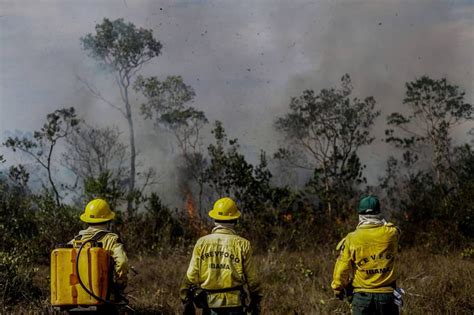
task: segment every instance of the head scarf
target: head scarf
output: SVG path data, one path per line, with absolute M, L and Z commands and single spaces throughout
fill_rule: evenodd
M 216 222 L 215 222 L 214 223 L 215 226 L 212 231 L 213 232 L 218 229 L 226 229 L 230 230 L 235 233 L 235 223 Z
M 387 223 L 385 219 L 383 218 L 382 214 L 378 213 L 380 214 L 360 214 L 359 217 L 359 222 L 358 227 L 362 225 L 384 225 Z

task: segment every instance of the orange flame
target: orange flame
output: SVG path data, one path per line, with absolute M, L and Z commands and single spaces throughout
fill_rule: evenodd
M 192 194 L 190 191 L 187 193 L 186 200 L 186 209 L 190 220 L 195 222 L 197 217 L 196 213 L 196 209 Z
M 291 222 L 293 219 L 293 217 L 291 213 L 286 213 L 288 214 L 283 214 L 283 220 L 287 222 Z
M 189 221 L 189 223 L 190 227 L 194 230 L 195 234 L 201 236 L 206 235 L 208 232 L 205 226 L 201 220 L 200 221 L 200 217 L 196 208 L 195 202 L 191 191 L 189 189 L 186 195 L 185 205 Z

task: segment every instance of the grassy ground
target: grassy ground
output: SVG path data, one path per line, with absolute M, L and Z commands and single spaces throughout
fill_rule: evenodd
M 263 301 L 263 314 L 350 314 L 349 305 L 334 298 L 330 289 L 333 266 L 337 253 L 329 248 L 316 248 L 310 246 L 303 252 L 293 252 L 274 248 L 256 254 L 257 265 L 260 271 L 265 291 L 265 297 Z M 403 251 L 400 257 L 401 276 L 397 284 L 406 290 L 404 314 L 474 314 L 474 300 L 471 295 L 474 290 L 474 261 L 464 260 L 458 255 L 443 256 L 431 254 L 419 247 Z M 190 249 L 182 249 L 151 257 L 131 257 L 132 264 L 139 274 L 132 274 L 128 291 L 131 306 L 140 314 L 179 314 L 181 307 L 177 293 L 180 281 L 184 274 L 190 258 Z M 49 282 L 46 276 L 49 272 L 45 265 L 40 270 L 36 281 L 43 291 L 43 299 L 35 301 L 31 300 L 20 305 L 7 307 L 3 305 L 3 313 L 45 313 L 48 309 Z

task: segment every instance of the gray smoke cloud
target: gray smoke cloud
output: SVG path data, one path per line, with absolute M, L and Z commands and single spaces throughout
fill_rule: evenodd
M 105 17 L 111 19 L 122 18 L 138 26 L 151 29 L 164 46 L 162 55 L 146 66 L 141 73 L 164 78 L 168 75 L 180 75 L 197 91 L 193 106 L 204 110 L 210 121 L 222 120 L 230 138 L 237 137 L 250 161 L 255 162 L 261 148 L 271 154 L 278 146 L 280 137 L 273 127 L 274 120 L 286 112 L 290 98 L 301 94 L 304 89 L 320 89 L 338 85 L 340 77 L 345 73 L 351 74 L 356 96 L 363 97 L 371 95 L 375 97 L 382 113 L 374 129 L 375 143 L 360 153 L 368 166 L 367 177 L 374 184 L 390 150 L 382 141 L 385 115 L 393 111 L 403 110 L 402 101 L 406 82 L 426 74 L 435 78 L 446 77 L 467 91 L 467 101 L 473 102 L 474 79 L 474 1 L 272 1 L 268 0 L 254 1 L 119 1 L 115 0 L 63 1 L 3 0 L 0 5 L 0 134 L 16 129 L 28 131 L 40 128 L 46 114 L 60 107 L 75 106 L 80 114 L 91 123 L 103 126 L 117 125 L 126 132 L 126 123 L 119 113 L 91 96 L 76 77 L 84 78 L 99 89 L 109 101 L 119 102 L 118 93 L 111 77 L 102 72 L 80 47 L 79 37 L 94 31 L 94 26 Z M 135 110 L 138 148 L 141 153 L 141 165 L 156 167 L 160 176 L 157 190 L 163 193 L 167 202 L 176 203 L 177 174 L 172 158 L 177 152 L 176 148 L 153 128 L 151 123 L 143 121 Z M 466 124 L 455 130 L 457 142 L 468 142 L 466 131 L 473 126 Z M 5 148 L 0 148 L 0 154 L 8 154 Z M 8 155 L 10 163 L 18 158 Z M 142 100 L 136 95 L 137 105 Z

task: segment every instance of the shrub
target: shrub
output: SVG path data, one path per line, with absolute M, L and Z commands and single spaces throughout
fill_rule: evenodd
M 40 290 L 33 284 L 33 278 L 36 270 L 32 266 L 29 257 L 13 252 L 6 252 L 0 251 L 0 305 L 8 305 L 16 303 L 17 301 L 25 298 L 32 299 L 38 298 L 40 294 Z

